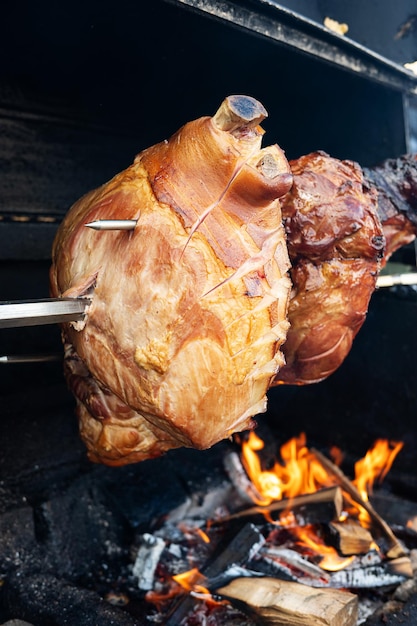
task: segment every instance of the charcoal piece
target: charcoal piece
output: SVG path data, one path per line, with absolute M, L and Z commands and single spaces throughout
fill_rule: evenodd
M 414 594 L 410 600 L 404 604 L 398 602 L 392 603 L 386 603 L 371 616 L 366 621 L 362 626 L 380 626 L 382 623 L 385 626 L 415 626 L 417 623 L 417 594 Z
M 264 538 L 260 531 L 252 524 L 246 524 L 230 542 L 226 548 L 203 570 L 204 575 L 208 578 L 216 576 L 232 565 L 243 565 L 251 560 L 256 554 L 265 542 Z
M 107 612 L 111 617 L 113 609 L 96 594 L 78 586 L 84 584 L 90 588 L 115 581 L 122 571 L 127 559 L 127 549 L 130 542 L 130 537 L 124 520 L 117 511 L 110 508 L 106 494 L 92 479 L 90 475 L 82 476 L 58 496 L 33 507 L 26 505 L 0 515 L 0 575 L 3 582 L 1 608 L 5 613 L 0 619 L 16 617 L 47 626 L 51 624 L 90 624 L 78 618 L 84 609 L 97 617 L 96 623 L 107 624 Z M 67 600 L 69 605 L 79 606 L 79 615 L 72 620 L 64 621 L 69 615 L 73 616 L 72 608 L 64 609 Z M 46 589 L 50 583 L 50 597 Z M 121 621 L 121 625 L 130 623 Z M 121 609 L 116 609 L 122 615 Z
M 88 475 L 76 481 L 61 495 L 39 505 L 33 509 L 34 529 L 34 536 L 37 546 L 42 552 L 45 567 L 59 577 L 62 576 L 72 580 L 84 575 L 89 575 L 104 562 L 107 568 L 115 566 L 117 571 L 127 552 L 130 536 L 128 527 L 124 519 L 116 509 L 112 509 L 107 495 Z
M 241 566 L 248 562 L 259 550 L 266 540 L 258 529 L 252 524 L 246 524 L 212 562 L 202 569 L 201 573 L 208 579 L 213 579 L 220 575 L 232 565 Z M 195 602 L 194 598 L 188 595 L 182 598 L 174 607 L 165 623 L 168 626 L 178 626 L 182 620 L 193 607 Z

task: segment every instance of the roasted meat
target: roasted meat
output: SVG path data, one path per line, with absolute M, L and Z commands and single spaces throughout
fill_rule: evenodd
M 291 187 L 292 177 L 287 160 L 278 145 L 260 148 L 263 132 L 259 125 L 267 111 L 254 99 L 243 96 L 228 97 L 214 116 L 189 122 L 170 139 L 140 153 L 131 166 L 98 189 L 87 194 L 71 208 L 60 228 L 53 246 L 53 264 L 50 271 L 52 296 L 87 296 L 93 300 L 83 323 L 63 324 L 66 379 L 76 398 L 81 434 L 92 460 L 117 466 L 150 458 L 181 445 L 205 449 L 223 438 L 252 426 L 252 417 L 266 409 L 266 390 L 283 361 L 280 348 L 286 337 L 288 301 L 291 283 L 287 274 L 289 263 L 279 199 Z M 138 219 L 134 231 L 98 232 L 85 227 L 89 221 L 111 219 Z
M 387 261 L 395 251 L 413 241 L 417 234 L 417 155 L 411 154 L 392 159 L 388 159 L 376 167 L 364 169 L 365 180 L 376 188 L 378 195 L 378 215 L 382 225 L 385 239 L 385 249 L 383 263 Z
M 413 240 L 417 231 L 417 156 L 407 156 L 387 161 L 375 168 L 364 170 L 356 163 L 336 159 L 323 152 L 316 152 L 289 162 L 295 180 L 292 188 L 283 199 L 282 210 L 292 268 L 291 273 L 293 288 L 289 310 L 290 329 L 283 349 L 287 364 L 277 373 L 274 384 L 306 384 L 319 382 L 327 377 L 339 367 L 349 352 L 355 337 L 365 320 L 370 299 L 374 291 L 379 270 L 397 249 Z
M 246 96 L 228 97 L 215 115 L 188 123 L 169 139 L 140 153 L 129 168 L 76 203 L 65 218 L 54 243 L 51 288 L 52 296 L 88 296 L 93 301 L 83 322 L 63 325 L 66 379 L 76 398 L 81 433 L 92 459 L 115 466 L 147 459 L 179 446 L 205 448 L 237 431 L 252 427 L 252 417 L 266 409 L 266 391 L 271 384 L 309 384 L 325 379 L 341 365 L 364 321 L 380 268 L 397 248 L 413 240 L 417 231 L 417 159 L 408 155 L 369 170 L 318 151 L 288 163 L 278 145 L 260 148 L 263 132 L 259 124 L 267 114 L 260 103 Z M 84 227 L 89 222 L 102 219 L 138 220 L 133 232 L 96 232 Z

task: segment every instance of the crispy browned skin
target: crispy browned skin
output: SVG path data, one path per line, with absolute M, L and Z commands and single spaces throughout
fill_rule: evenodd
M 54 244 L 51 289 L 52 296 L 90 295 L 92 302 L 84 324 L 63 325 L 63 335 L 66 346 L 66 378 L 76 398 L 81 432 L 91 459 L 116 466 L 154 457 L 179 445 L 206 448 L 237 431 L 248 428 L 254 415 L 265 410 L 268 385 L 284 361 L 280 349 L 289 326 L 286 318 L 290 285 L 287 273 L 289 264 L 278 199 L 293 183 L 288 164 L 278 145 L 261 149 L 262 130 L 257 123 L 267 114 L 261 105 L 249 97 L 227 98 L 216 116 L 202 118 L 185 125 L 172 138 L 139 154 L 132 165 L 105 185 L 85 196 L 72 207 L 60 228 Z M 96 232 L 83 225 L 97 219 L 139 219 L 134 232 Z
M 289 311 L 290 329 L 283 349 L 287 363 L 277 374 L 273 383 L 308 384 L 323 380 L 338 368 L 350 350 L 354 338 L 365 320 L 370 298 L 374 290 L 384 248 L 384 238 L 381 224 L 377 214 L 377 190 L 367 183 L 360 167 L 353 162 L 334 159 L 322 152 L 315 152 L 290 163 L 294 179 L 293 187 L 284 197 L 282 209 L 290 257 L 292 265 L 291 274 L 293 289 Z
M 388 159 L 379 165 L 371 169 L 364 169 L 364 174 L 367 180 L 378 190 L 378 215 L 381 221 L 386 242 L 383 263 L 388 260 L 396 250 L 414 240 L 417 233 L 417 154 L 407 154 L 394 159 Z

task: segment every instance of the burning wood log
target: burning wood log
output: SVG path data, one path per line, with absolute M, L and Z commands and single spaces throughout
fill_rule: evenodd
M 330 522 L 339 518 L 343 508 L 343 499 L 342 490 L 338 486 L 329 488 L 322 489 L 313 493 L 298 496 L 291 498 L 276 501 L 267 506 L 257 506 L 248 508 L 215 521 L 215 523 L 225 522 L 240 518 L 258 515 L 269 515 L 274 512 L 290 510 L 294 520 L 294 524 L 285 524 L 286 526 L 290 525 L 304 526 L 310 524 Z
M 383 561 L 379 553 L 370 551 L 367 555 L 351 557 L 352 559 L 344 568 L 334 571 L 325 571 L 294 550 L 288 548 L 272 547 L 266 544 L 248 565 L 250 573 L 262 573 L 267 577 L 281 579 L 295 582 L 315 588 L 362 589 L 376 588 L 399 584 L 412 577 L 412 564 L 408 557 Z
M 237 492 L 244 502 L 249 503 L 258 502 L 262 502 L 262 496 L 248 476 L 243 466 L 239 455 L 233 451 L 228 451 L 225 455 L 223 461 L 224 468 Z
M 277 547 L 265 545 L 260 551 L 253 561 L 249 562 L 250 571 L 262 572 L 265 576 L 297 582 L 313 587 L 329 587 L 331 578 L 330 574 L 317 565 L 311 562 L 298 552 L 292 549 L 283 547 Z
M 209 579 L 214 580 L 232 566 L 240 566 L 244 564 L 256 554 L 264 543 L 265 539 L 257 528 L 252 524 L 246 524 L 234 537 L 224 550 L 209 564 L 201 570 L 202 579 Z M 195 601 L 192 596 L 188 595 L 181 598 L 178 603 L 174 606 L 166 622 L 166 626 L 178 626 L 182 620 L 193 608 Z
M 217 594 L 226 599 L 255 619 L 261 624 L 270 625 L 303 626 L 354 626 L 357 620 L 358 600 L 356 596 L 350 593 L 331 589 L 322 590 L 304 585 L 270 578 L 237 578 L 227 585 L 216 590 Z
M 314 454 L 327 471 L 333 475 L 339 482 L 343 490 L 358 504 L 368 513 L 373 523 L 383 535 L 388 542 L 390 546 L 386 556 L 391 559 L 395 559 L 406 555 L 407 551 L 400 542 L 384 519 L 377 513 L 369 501 L 364 500 L 357 489 L 338 467 L 316 449 L 311 449 Z
M 373 540 L 371 533 L 358 522 L 354 520 L 347 520 L 344 522 L 329 522 L 329 539 L 342 555 L 348 556 L 352 555 L 365 554 L 370 551 Z

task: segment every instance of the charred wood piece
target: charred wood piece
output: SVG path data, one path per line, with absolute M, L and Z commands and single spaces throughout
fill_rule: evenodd
M 346 568 L 331 574 L 330 586 L 336 588 L 363 588 L 361 589 L 370 588 L 382 587 L 399 584 L 412 576 L 411 560 L 407 557 L 396 558 L 385 562 L 367 567 L 360 567 Z
M 297 582 L 316 587 L 327 587 L 330 583 L 330 575 L 317 565 L 309 561 L 302 555 L 298 552 L 289 548 L 278 548 L 265 545 L 260 551 L 253 561 L 249 563 L 249 567 L 253 570 L 262 572 L 268 576 L 277 578 Z
M 262 496 L 249 478 L 243 466 L 238 453 L 233 451 L 230 451 L 225 454 L 223 462 L 224 468 L 230 480 L 243 502 L 252 504 L 262 500 Z
M 259 506 L 248 508 L 215 521 L 215 523 L 220 523 L 241 518 L 269 514 L 281 511 L 290 511 L 293 518 L 293 523 L 285 523 L 285 527 L 298 526 L 305 526 L 311 524 L 330 522 L 339 518 L 343 508 L 343 497 L 341 488 L 337 486 L 320 490 L 316 492 L 274 502 L 267 506 Z
M 246 524 L 231 541 L 225 549 L 210 563 L 201 569 L 201 574 L 208 579 L 214 579 L 233 566 L 241 567 L 255 556 L 265 542 L 265 539 L 259 530 L 252 524 Z M 178 626 L 183 618 L 192 610 L 195 602 L 194 598 L 189 595 L 180 599 L 175 605 L 166 622 L 166 626 Z
M 389 546 L 387 553 L 387 557 L 391 559 L 396 559 L 406 555 L 407 551 L 395 535 L 390 527 L 380 515 L 375 510 L 369 501 L 365 501 L 361 496 L 359 492 L 353 484 L 338 467 L 320 452 L 316 449 L 312 449 L 313 453 L 327 471 L 331 473 L 338 481 L 343 490 L 352 498 L 354 502 L 364 508 L 371 518 L 373 524 L 380 532 L 388 542 Z
M 371 533 L 358 522 L 354 520 L 347 520 L 343 522 L 330 522 L 328 526 L 329 532 L 328 538 L 331 544 L 335 546 L 340 553 L 345 556 L 364 554 L 370 552 L 373 541 Z

